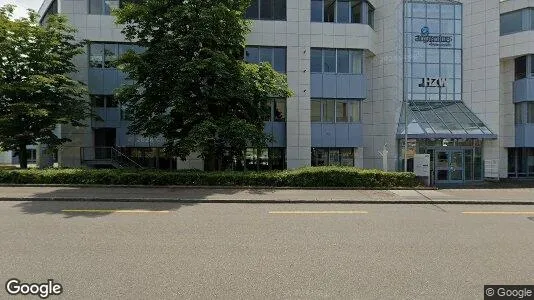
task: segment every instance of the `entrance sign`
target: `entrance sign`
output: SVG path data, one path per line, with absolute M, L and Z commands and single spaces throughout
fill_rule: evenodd
M 416 154 L 414 157 L 414 172 L 416 176 L 423 177 L 430 177 L 430 154 Z
M 484 160 L 484 177 L 487 178 L 491 178 L 498 179 L 499 177 L 499 160 Z
M 421 84 L 420 82 L 419 87 L 445 87 L 447 83 L 447 79 L 445 78 L 435 78 L 427 77 L 421 79 Z

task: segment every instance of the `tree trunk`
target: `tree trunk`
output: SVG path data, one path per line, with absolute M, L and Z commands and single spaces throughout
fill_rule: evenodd
M 20 169 L 27 169 L 28 167 L 28 161 L 26 145 L 24 144 L 19 146 L 19 161 Z

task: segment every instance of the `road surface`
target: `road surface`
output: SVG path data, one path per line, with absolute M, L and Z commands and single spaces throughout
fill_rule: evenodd
M 40 283 L 52 279 L 63 286 L 63 293 L 50 299 L 232 299 L 282 298 L 301 299 L 349 298 L 358 299 L 482 299 L 484 284 L 534 284 L 534 206 L 434 205 L 274 204 L 212 204 L 81 202 L 0 202 L 0 281 L 3 287 L 9 278 L 16 278 L 28 283 Z M 9 298 L 5 289 L 0 292 L 0 299 Z

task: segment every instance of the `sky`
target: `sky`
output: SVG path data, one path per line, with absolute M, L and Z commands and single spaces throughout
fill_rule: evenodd
M 26 16 L 26 10 L 29 9 L 33 9 L 37 12 L 43 1 L 44 0 L 0 0 L 0 6 L 2 6 L 6 4 L 13 4 L 17 6 L 17 8 L 14 13 L 15 18 Z

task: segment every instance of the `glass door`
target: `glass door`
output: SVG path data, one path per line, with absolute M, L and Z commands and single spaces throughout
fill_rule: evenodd
M 448 181 L 449 175 L 449 153 L 448 151 L 444 151 L 436 150 L 435 165 L 435 174 L 436 182 L 439 183 L 444 183 Z
M 461 151 L 450 151 L 449 158 L 449 181 L 453 183 L 457 183 L 465 181 L 464 180 L 464 161 L 463 157 L 464 155 L 463 150 L 459 150 Z
M 464 150 L 435 150 L 435 175 L 436 183 L 462 183 L 464 180 Z

